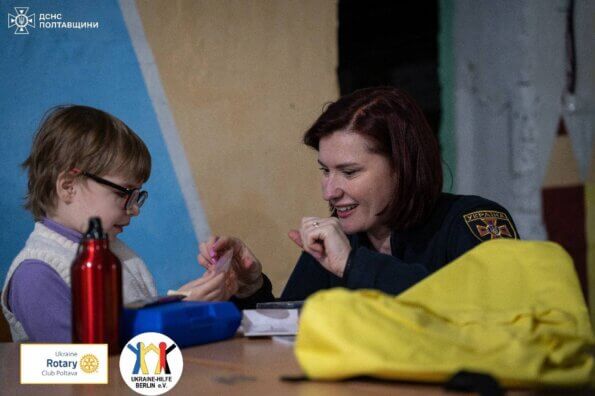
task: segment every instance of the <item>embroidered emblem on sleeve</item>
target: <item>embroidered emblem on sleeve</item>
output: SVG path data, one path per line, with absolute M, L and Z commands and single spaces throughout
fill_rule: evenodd
M 482 210 L 465 214 L 463 217 L 469 229 L 474 236 L 480 240 L 483 241 L 500 238 L 512 238 L 517 239 L 517 233 L 508 217 L 505 213 L 498 211 Z

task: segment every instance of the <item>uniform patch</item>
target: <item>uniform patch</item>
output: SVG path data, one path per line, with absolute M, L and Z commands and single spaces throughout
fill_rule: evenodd
M 482 241 L 500 238 L 510 238 L 517 239 L 517 233 L 512 223 L 506 214 L 500 211 L 482 210 L 469 213 L 462 215 L 472 234 L 477 238 Z

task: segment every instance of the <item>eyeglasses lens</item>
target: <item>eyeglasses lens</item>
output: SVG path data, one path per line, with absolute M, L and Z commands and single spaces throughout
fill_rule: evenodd
M 142 207 L 148 197 L 148 192 L 146 191 L 140 191 L 137 200 L 137 205 L 139 208 Z
M 138 204 L 139 190 L 133 190 L 131 194 L 129 196 L 126 202 L 126 206 L 125 208 L 126 210 L 130 210 L 132 209 L 134 205 L 136 205 L 140 207 Z
M 127 210 L 131 210 L 134 204 L 135 205 L 140 209 L 142 207 L 148 196 L 148 193 L 145 191 L 141 191 L 137 189 L 135 189 L 131 194 L 126 202 L 126 206 L 125 209 Z

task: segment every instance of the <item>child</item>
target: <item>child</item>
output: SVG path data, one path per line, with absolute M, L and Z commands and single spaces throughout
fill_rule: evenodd
M 100 216 L 104 230 L 110 238 L 110 248 L 122 262 L 124 304 L 157 296 L 154 280 L 142 260 L 117 237 L 139 212 L 148 195 L 140 186 L 150 177 L 151 158 L 147 148 L 140 138 L 124 123 L 111 115 L 91 107 L 79 106 L 65 106 L 52 109 L 45 118 L 35 136 L 31 152 L 22 166 L 28 170 L 28 190 L 25 207 L 31 211 L 37 222 L 23 249 L 14 260 L 8 271 L 1 297 L 2 309 L 11 329 L 13 341 L 71 342 L 71 310 L 70 267 L 90 217 Z M 180 289 L 187 292 L 190 300 L 226 300 L 238 289 L 231 276 L 208 271 L 200 278 L 188 283 Z

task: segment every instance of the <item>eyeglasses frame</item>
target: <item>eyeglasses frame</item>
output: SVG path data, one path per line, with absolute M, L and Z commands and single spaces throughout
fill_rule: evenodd
M 88 172 L 80 170 L 75 168 L 73 171 L 82 175 L 88 177 L 98 183 L 108 186 L 117 190 L 123 193 L 127 194 L 127 198 L 124 207 L 127 211 L 131 209 L 132 205 L 136 204 L 139 209 L 141 208 L 148 197 L 148 192 L 144 190 L 140 190 L 139 188 L 134 188 L 132 189 L 124 187 L 110 181 Z M 129 204 L 133 195 L 135 191 L 138 191 L 138 196 L 135 203 Z

